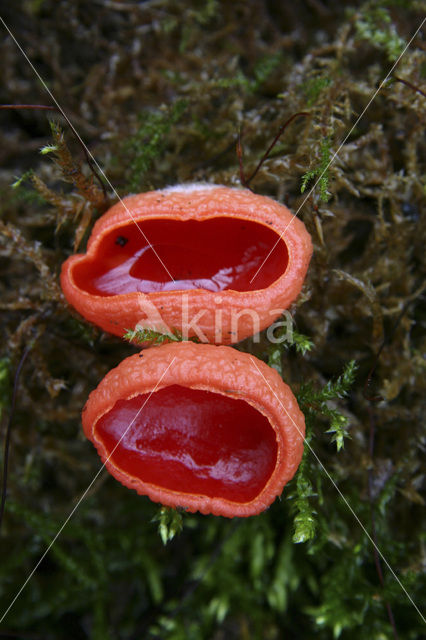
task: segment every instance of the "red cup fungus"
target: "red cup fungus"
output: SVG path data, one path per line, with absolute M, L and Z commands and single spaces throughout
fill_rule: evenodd
M 90 396 L 82 414 L 83 427 L 86 435 L 93 443 L 110 473 L 124 485 L 164 505 L 230 517 L 257 515 L 272 503 L 295 473 L 302 457 L 305 427 L 304 418 L 291 391 L 275 370 L 252 356 L 229 347 L 181 342 L 155 347 L 127 358 L 107 374 Z
M 254 194 L 250 190 L 211 185 L 195 184 L 132 195 L 117 203 L 96 222 L 87 245 L 87 253 L 75 255 L 67 259 L 62 267 L 61 284 L 66 298 L 80 314 L 106 331 L 120 336 L 139 325 L 156 328 L 159 316 L 167 328 L 180 330 L 185 337 L 198 336 L 202 342 L 234 343 L 267 327 L 290 305 L 300 292 L 312 253 L 311 239 L 303 223 L 292 215 L 285 206 L 267 197 Z

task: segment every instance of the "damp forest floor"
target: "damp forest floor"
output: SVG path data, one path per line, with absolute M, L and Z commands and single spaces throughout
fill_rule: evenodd
M 243 175 L 251 175 L 285 121 L 300 112 L 282 133 L 249 185 L 255 192 L 277 199 L 299 214 L 313 238 L 314 254 L 301 295 L 291 308 L 296 342 L 272 348 L 265 335 L 238 345 L 277 368 L 298 398 L 306 417 L 308 444 L 299 471 L 272 506 L 258 517 L 230 519 L 169 511 L 125 488 L 103 470 L 5 617 L 6 610 L 100 468 L 97 453 L 81 432 L 80 409 L 103 376 L 137 348 L 90 325 L 65 303 L 58 277 L 63 260 L 84 247 L 94 222 L 117 197 L 106 183 L 104 196 L 68 123 L 56 111 L 0 110 L 0 302 L 2 336 L 0 357 L 1 465 L 4 483 L 6 441 L 9 434 L 6 501 L 0 532 L 0 637 L 43 640 L 236 639 L 408 639 L 424 638 L 425 552 L 424 486 L 425 298 L 426 183 L 425 114 L 426 70 L 424 29 L 419 31 L 386 81 L 381 84 L 424 18 L 421 2 L 395 0 L 370 2 L 242 0 L 149 0 L 143 3 L 114 0 L 29 0 L 2 4 L 2 16 L 120 196 L 183 182 L 201 181 L 241 187 L 237 142 L 240 134 Z M 0 104 L 53 104 L 5 28 L 0 24 Z M 381 88 L 359 122 L 353 127 L 377 88 Z

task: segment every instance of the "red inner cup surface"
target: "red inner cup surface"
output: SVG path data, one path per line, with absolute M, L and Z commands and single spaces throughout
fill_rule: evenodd
M 273 472 L 277 458 L 277 444 L 274 431 L 266 417 L 245 401 L 202 390 L 173 385 L 162 389 L 152 394 L 141 394 L 129 399 L 119 400 L 110 411 L 97 422 L 94 428 L 97 439 L 102 441 L 112 462 L 130 476 L 169 490 L 220 498 L 242 503 L 251 501 L 260 493 Z
M 263 224 L 231 217 L 217 217 L 202 221 L 181 221 L 165 219 L 153 219 L 129 224 L 106 234 L 93 257 L 86 259 L 75 266 L 74 276 L 77 287 L 94 295 L 107 296 L 133 292 L 145 292 L 203 289 L 215 292 L 230 289 L 237 291 L 249 291 L 267 288 L 285 272 L 288 262 L 288 252 L 285 244 L 274 231 Z M 252 282 L 250 282 L 278 240 L 277 245 Z

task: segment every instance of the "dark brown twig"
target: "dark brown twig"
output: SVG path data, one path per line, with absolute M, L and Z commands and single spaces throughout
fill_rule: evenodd
M 7 486 L 8 464 L 10 445 L 11 433 L 16 401 L 17 393 L 19 385 L 19 377 L 26 359 L 32 347 L 32 344 L 25 348 L 15 373 L 11 404 L 9 414 L 6 430 L 4 445 L 3 467 L 2 480 L 2 487 L 0 509 L 0 531 L 2 525 L 6 501 Z
M 425 97 L 426 97 L 426 93 L 420 89 L 420 88 L 408 81 L 397 76 L 394 75 L 392 76 L 394 80 L 403 84 L 407 86 L 413 90 L 414 91 Z
M 287 127 L 294 119 L 300 116 L 309 116 L 310 112 L 299 112 L 292 115 L 280 128 L 278 132 L 266 151 L 263 155 L 255 169 L 250 176 L 246 179 L 242 161 L 242 148 L 241 141 L 242 135 L 239 133 L 237 144 L 237 154 L 239 162 L 241 184 L 245 187 L 251 190 L 249 185 L 256 175 L 270 154 L 272 150 Z
M 10 104 L 12 105 L 0 105 L 0 109 L 27 109 L 48 110 L 52 110 L 57 111 L 57 108 L 53 106 L 41 105 L 16 105 Z

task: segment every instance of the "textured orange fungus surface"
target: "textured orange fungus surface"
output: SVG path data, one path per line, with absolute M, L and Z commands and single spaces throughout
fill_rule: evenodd
M 311 240 L 302 222 L 295 218 L 286 207 L 266 197 L 256 195 L 247 190 L 205 185 L 186 185 L 127 197 L 115 205 L 96 222 L 88 243 L 87 253 L 70 257 L 62 266 L 61 283 L 66 298 L 85 318 L 111 333 L 121 336 L 128 329 L 133 329 L 139 324 L 149 326 L 153 304 L 167 327 L 179 329 L 190 336 L 197 335 L 189 320 L 196 316 L 203 341 L 226 343 L 236 342 L 268 326 L 287 308 L 300 292 L 312 252 Z M 254 324 L 253 313 L 258 323 Z
M 83 427 L 88 438 L 93 442 L 111 474 L 126 486 L 165 505 L 230 517 L 256 515 L 270 505 L 296 471 L 303 452 L 304 418 L 290 389 L 283 382 L 277 372 L 252 356 L 224 346 L 202 345 L 185 342 L 177 344 L 168 344 L 145 351 L 142 359 L 137 355 L 129 357 L 107 375 L 91 395 L 83 412 Z

